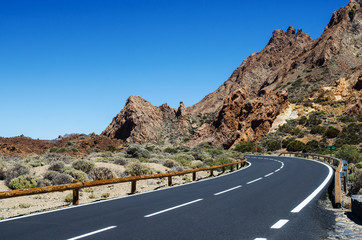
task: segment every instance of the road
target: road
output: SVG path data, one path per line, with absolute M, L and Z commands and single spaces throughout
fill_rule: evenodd
M 129 240 L 134 239 L 198 239 L 217 240 L 256 239 L 322 239 L 326 236 L 328 227 L 330 223 L 329 217 L 318 205 L 318 198 L 325 196 L 327 188 L 332 179 L 332 169 L 326 165 L 314 161 L 287 157 L 255 156 L 247 156 L 250 166 L 226 175 L 222 175 L 211 179 L 156 191 L 62 209 L 49 212 L 0 221 L 0 239 L 53 239 L 125 239 Z

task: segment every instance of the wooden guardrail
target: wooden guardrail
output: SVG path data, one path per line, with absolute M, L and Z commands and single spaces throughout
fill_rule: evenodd
M 120 183 L 131 182 L 131 194 L 136 193 L 136 185 L 137 181 L 142 180 L 153 179 L 168 178 L 168 186 L 172 186 L 172 176 L 178 176 L 193 173 L 192 181 L 196 181 L 196 173 L 200 171 L 210 171 L 210 176 L 213 176 L 213 171 L 216 169 L 221 169 L 224 174 L 226 167 L 230 167 L 230 171 L 234 170 L 235 165 L 237 170 L 245 165 L 246 159 L 244 158 L 243 160 L 226 164 L 208 167 L 199 168 L 176 172 L 172 172 L 157 174 L 137 176 L 126 177 L 122 178 L 116 178 L 104 180 L 100 180 L 84 182 L 76 181 L 70 184 L 69 184 L 41 187 L 22 189 L 17 190 L 5 191 L 0 192 L 0 199 L 31 195 L 62 191 L 73 190 L 73 204 L 75 205 L 79 204 L 79 191 L 81 188 L 98 186 L 112 184 Z
M 342 203 L 341 188 L 341 181 L 340 174 L 343 164 L 342 160 L 339 159 L 334 157 L 326 156 L 317 154 L 305 153 L 289 152 L 287 153 L 282 153 L 278 156 L 284 155 L 288 155 L 288 153 L 291 157 L 293 155 L 297 157 L 301 157 L 306 158 L 310 157 L 315 160 L 322 160 L 326 163 L 327 163 L 332 167 L 335 169 L 334 184 L 334 202 L 336 207 L 341 207 Z M 336 167 L 335 163 L 339 163 Z

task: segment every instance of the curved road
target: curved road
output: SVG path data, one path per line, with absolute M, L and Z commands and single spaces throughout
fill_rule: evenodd
M 323 239 L 326 235 L 329 222 L 328 214 L 318 207 L 317 199 L 325 194 L 331 180 L 332 169 L 326 165 L 310 160 L 286 157 L 256 156 L 251 155 L 247 157 L 250 166 L 226 175 L 162 190 L 115 199 L 108 200 L 37 214 L 0 221 L 0 239 L 121 239 L 152 239 L 156 240 L 165 239 L 223 239 L 304 239 Z

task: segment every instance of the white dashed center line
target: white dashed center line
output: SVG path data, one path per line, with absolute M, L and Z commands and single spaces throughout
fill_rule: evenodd
M 238 185 L 238 186 L 225 190 L 214 194 L 215 196 L 218 195 L 231 191 L 241 187 L 241 185 Z
M 118 227 L 116 226 L 112 226 L 105 228 L 95 231 L 85 234 L 75 237 L 68 239 L 69 240 L 75 240 L 79 239 L 92 235 L 105 231 Z
M 266 177 L 270 176 L 274 174 L 274 172 L 270 173 L 264 176 L 265 177 Z
M 271 229 L 279 229 L 283 227 L 289 220 L 283 219 L 282 219 L 277 222 L 272 226 L 271 225 Z
M 199 199 L 189 202 L 179 205 L 163 210 L 156 212 L 145 216 L 143 216 L 147 218 L 153 216 L 169 211 L 182 207 L 188 205 L 204 200 L 202 199 Z
M 249 182 L 246 183 L 249 184 L 250 184 L 254 182 L 258 181 L 262 179 L 262 177 L 261 176 L 260 178 L 253 180 Z

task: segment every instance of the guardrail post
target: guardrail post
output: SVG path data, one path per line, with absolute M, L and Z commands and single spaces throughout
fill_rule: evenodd
M 222 169 L 222 173 L 226 172 L 225 171 L 225 167 L 223 165 Z
M 193 172 L 192 175 L 192 180 L 195 181 L 196 181 L 196 172 Z
M 347 177 L 345 176 L 343 176 L 343 184 L 344 192 L 347 193 Z
M 75 189 L 73 189 L 73 205 L 78 205 L 79 203 L 79 188 Z M 77 180 L 73 180 L 73 184 L 74 183 L 80 182 Z
M 168 176 L 168 186 L 172 186 L 172 176 Z
M 135 194 L 136 192 L 136 180 L 132 180 L 131 183 L 131 194 Z
M 233 172 L 234 170 L 234 166 L 232 165 L 230 165 L 230 171 Z
M 210 169 L 210 177 L 214 176 L 213 175 L 213 169 Z

